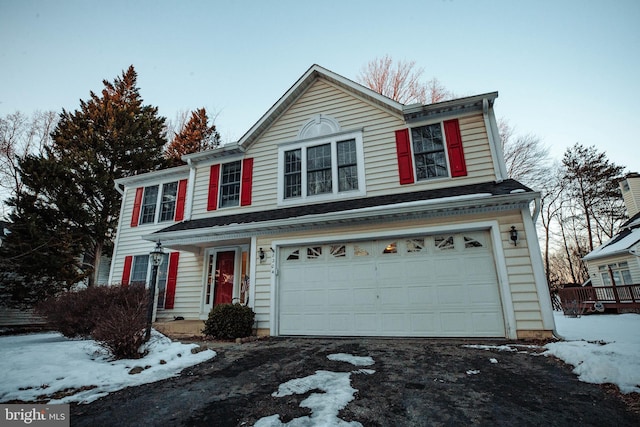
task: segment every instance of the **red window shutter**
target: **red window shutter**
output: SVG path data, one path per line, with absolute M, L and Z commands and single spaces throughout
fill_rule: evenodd
M 252 180 L 253 158 L 247 158 L 243 160 L 242 167 L 241 194 L 241 206 L 246 206 L 251 205 L 252 199 Z
M 207 210 L 209 211 L 217 209 L 218 191 L 219 185 L 219 178 L 220 164 L 211 165 L 210 172 L 209 186 L 208 199 Z
M 179 252 L 173 252 L 169 254 L 169 261 L 167 273 L 167 279 L 165 300 L 164 309 L 174 309 L 174 303 L 177 280 L 177 276 L 179 257 Z
M 399 179 L 401 185 L 414 183 L 414 178 L 412 157 L 410 144 L 409 131 L 408 129 L 404 129 L 395 131 L 396 141 L 397 155 L 399 174 Z
M 186 197 L 187 181 L 186 179 L 179 181 L 178 186 L 176 204 L 175 221 L 182 221 L 184 218 L 184 213 Z
M 124 261 L 124 265 L 121 282 L 121 285 L 125 287 L 129 285 L 130 276 L 131 272 L 133 257 L 134 256 L 126 256 Z
M 444 128 L 451 172 L 452 177 L 458 177 L 467 175 L 466 165 L 464 155 L 458 119 L 444 121 Z
M 144 188 L 139 186 L 136 190 L 133 209 L 130 226 L 135 228 L 138 224 L 138 223 L 143 195 Z

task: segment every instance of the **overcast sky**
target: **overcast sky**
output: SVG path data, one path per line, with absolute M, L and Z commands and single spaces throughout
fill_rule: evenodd
M 560 160 L 565 149 L 577 142 L 606 151 L 610 160 L 640 173 L 638 126 L 640 117 L 640 0 L 549 0 L 466 0 L 378 1 L 370 0 L 274 1 L 186 1 L 0 0 L 0 115 L 18 111 L 29 114 L 36 110 L 75 110 L 91 91 L 101 91 L 103 78 L 111 81 L 132 63 L 138 73 L 138 83 L 145 103 L 158 106 L 161 114 L 173 120 L 178 112 L 203 107 L 218 114 L 216 124 L 225 142 L 239 139 L 314 62 L 354 81 L 368 60 L 387 54 L 398 60 L 413 60 L 425 70 L 425 80 L 436 76 L 446 87 L 461 96 L 497 91 L 496 116 L 505 117 L 519 134 L 537 134 L 551 148 L 552 156 Z

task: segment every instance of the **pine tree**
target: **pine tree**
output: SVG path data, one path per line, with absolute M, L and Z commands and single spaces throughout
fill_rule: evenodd
M 209 149 L 218 147 L 220 143 L 220 136 L 214 124 L 209 125 L 209 119 L 205 108 L 201 108 L 192 112 L 191 116 L 189 120 L 169 145 L 166 150 L 166 157 L 172 165 L 179 165 L 184 163 L 180 160 L 183 155 L 203 151 Z
M 19 161 L 24 188 L 19 203 L 14 203 L 13 227 L 29 229 L 36 227 L 44 236 L 64 242 L 55 249 L 63 259 L 74 258 L 74 271 L 78 272 L 76 279 L 89 276 L 89 285 L 95 283 L 102 254 L 110 251 L 119 216 L 120 196 L 114 187 L 114 179 L 159 169 L 167 165 L 162 151 L 165 144 L 164 118 L 159 116 L 157 107 L 144 105 L 136 85 L 137 74 L 132 65 L 112 82 L 103 80 L 104 88 L 99 96 L 92 91 L 87 101 L 80 100 L 80 109 L 73 112 L 63 111 L 57 126 L 52 134 L 54 144 L 39 155 L 27 155 Z M 8 254 L 25 266 L 35 262 L 36 251 Z M 27 215 L 29 201 L 35 202 L 33 214 Z M 56 233 L 55 239 L 42 227 L 48 227 Z M 42 223 L 41 219 L 49 219 L 51 224 Z M 19 251 L 20 245 L 8 245 Z M 7 239 L 12 240 L 13 232 Z
M 581 229 L 586 230 L 588 251 L 592 251 L 596 245 L 602 243 L 613 235 L 616 227 L 624 217 L 625 213 L 624 206 L 619 193 L 617 182 L 621 177 L 624 167 L 616 165 L 608 160 L 604 152 L 598 152 L 594 146 L 585 147 L 578 143 L 567 149 L 562 160 L 564 186 L 566 193 L 573 202 L 576 213 L 575 217 L 581 220 Z

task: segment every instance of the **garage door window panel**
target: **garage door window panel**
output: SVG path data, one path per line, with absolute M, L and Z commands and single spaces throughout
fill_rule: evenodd
M 406 252 L 409 253 L 418 253 L 422 252 L 426 250 L 425 243 L 425 239 L 407 239 L 405 242 L 406 248 Z
M 436 249 L 442 251 L 451 250 L 455 249 L 455 247 L 454 236 L 450 235 L 448 236 L 435 236 L 434 240 L 434 244 Z

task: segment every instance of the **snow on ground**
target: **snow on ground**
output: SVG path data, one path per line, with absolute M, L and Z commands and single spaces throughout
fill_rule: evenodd
M 552 355 L 575 367 L 573 371 L 581 381 L 598 384 L 609 383 L 616 384 L 623 393 L 640 392 L 640 315 L 636 314 L 595 314 L 574 318 L 565 316 L 561 313 L 555 312 L 556 330 L 566 341 L 547 344 L 545 355 Z
M 194 354 L 190 353 L 195 344 L 186 345 L 174 342 L 155 332 L 148 346 L 149 354 L 142 359 L 111 361 L 103 348 L 89 340 L 68 340 L 58 333 L 46 333 L 0 337 L 0 402 L 15 400 L 32 401 L 41 400 L 63 390 L 76 389 L 71 395 L 52 398 L 47 403 L 91 402 L 111 392 L 127 387 L 155 381 L 177 375 L 183 369 L 214 357 L 216 352 L 209 350 Z M 623 393 L 640 392 L 640 314 L 607 315 L 599 314 L 574 318 L 566 317 L 561 313 L 555 313 L 557 331 L 565 340 L 545 345 L 544 355 L 553 355 L 572 365 L 580 380 L 591 383 L 612 383 L 617 385 Z M 310 416 L 292 420 L 287 426 L 319 424 L 330 425 L 359 425 L 338 419 L 338 412 L 353 399 L 356 390 L 352 388 L 350 379 L 353 374 L 375 374 L 374 370 L 363 368 L 375 364 L 372 358 L 339 353 L 328 356 L 329 360 L 346 363 L 359 368 L 355 370 L 318 371 L 308 377 L 293 379 L 282 384 L 273 396 L 280 397 L 317 390 L 300 404 L 313 410 Z M 475 345 L 469 348 L 527 353 L 538 346 L 516 345 L 503 346 Z M 260 420 L 260 426 L 283 426 L 278 414 Z M 136 366 L 147 368 L 136 374 L 128 374 Z M 481 375 L 481 371 L 469 370 L 468 375 Z M 497 363 L 499 359 L 491 358 L 490 363 Z
M 300 403 L 300 407 L 305 407 L 311 409 L 311 415 L 293 419 L 285 424 L 280 421 L 280 416 L 277 414 L 259 419 L 254 426 L 259 427 L 278 427 L 287 426 L 291 427 L 316 426 L 342 426 L 363 427 L 359 422 L 346 422 L 338 417 L 339 411 L 352 401 L 357 390 L 351 387 L 351 374 L 374 374 L 375 370 L 367 369 L 360 369 L 355 371 L 345 372 L 338 372 L 319 370 L 312 375 L 305 377 L 293 379 L 280 385 L 278 391 L 273 393 L 273 397 L 283 397 L 295 394 L 304 394 L 313 390 L 320 390 L 320 393 L 312 393 Z M 374 360 L 368 356 L 356 356 L 344 353 L 328 354 L 328 360 L 350 363 L 355 366 L 369 366 L 374 364 Z
M 111 361 L 107 352 L 93 340 L 70 340 L 55 332 L 0 337 L 0 402 L 15 400 L 29 401 L 46 400 L 51 404 L 76 402 L 89 403 L 111 392 L 128 387 L 156 381 L 178 375 L 181 370 L 215 357 L 216 353 L 209 349 L 192 355 L 191 349 L 198 346 L 194 344 L 187 345 L 175 342 L 153 330 L 153 336 L 146 345 L 149 352 L 143 359 Z M 52 398 L 52 394 L 69 389 L 77 389 L 68 396 Z M 128 374 L 133 367 L 147 368 L 136 374 Z M 81 388 L 94 387 L 86 391 Z

